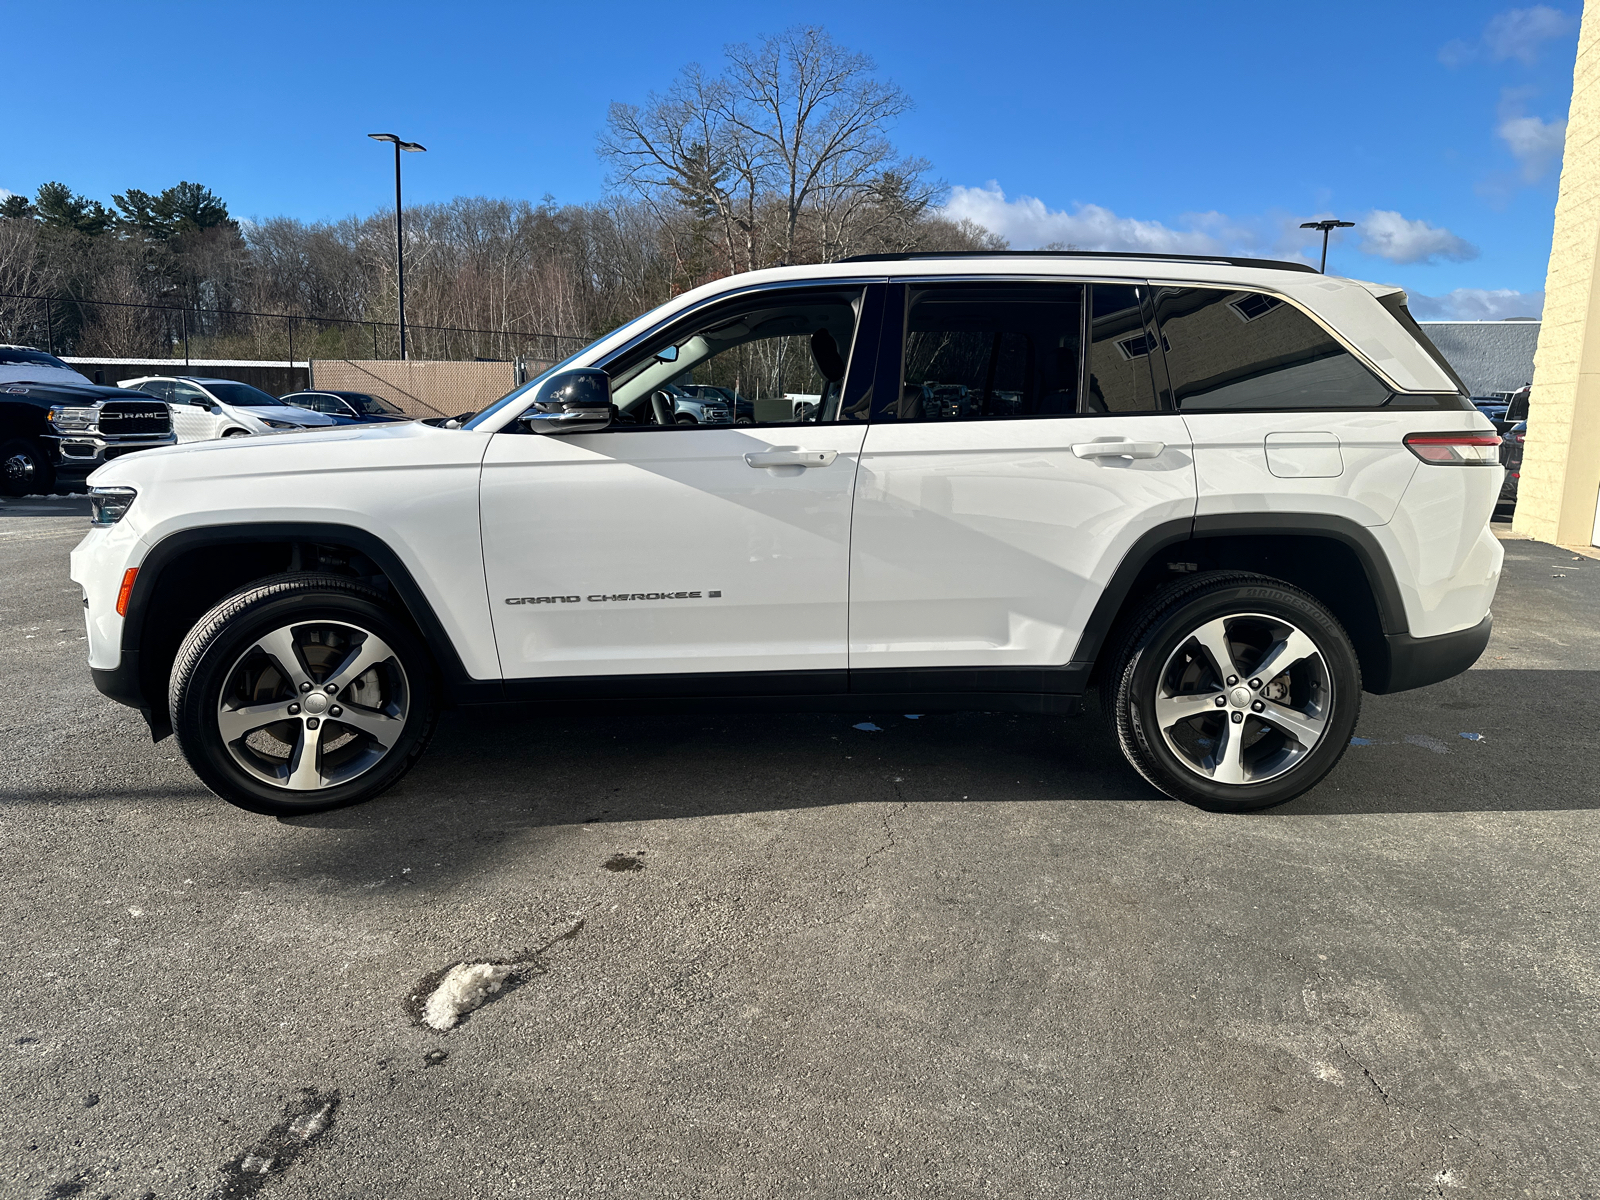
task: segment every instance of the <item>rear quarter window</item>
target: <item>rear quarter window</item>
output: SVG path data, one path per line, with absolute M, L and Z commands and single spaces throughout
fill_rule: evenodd
M 1279 298 L 1260 293 L 1209 288 L 1161 288 L 1156 302 L 1165 362 L 1176 405 L 1181 411 L 1297 410 L 1377 407 L 1389 401 L 1390 391 L 1375 375 L 1311 318 Z

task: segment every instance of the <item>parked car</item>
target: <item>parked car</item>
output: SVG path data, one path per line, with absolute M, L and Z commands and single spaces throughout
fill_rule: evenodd
M 199 377 L 152 376 L 120 381 L 118 387 L 137 390 L 168 402 L 172 407 L 173 428 L 180 443 L 259 434 L 288 432 L 337 424 L 332 417 L 289 405 L 259 388 L 238 381 Z
M 1506 472 L 1499 496 L 1499 504 L 1514 506 L 1517 502 L 1521 468 L 1525 446 L 1527 422 L 1523 419 L 1503 432 L 1499 455 L 1500 461 Z
M 50 493 L 60 486 L 79 485 L 96 467 L 135 451 L 176 444 L 168 405 L 147 395 L 88 383 L 60 382 L 53 371 L 47 382 L 15 381 L 0 384 L 0 491 L 9 496 Z
M 1214 810 L 1246 811 L 1284 802 L 1322 781 L 1351 743 L 1363 696 L 1416 688 L 1464 672 L 1486 647 L 1503 552 L 1488 523 L 1503 480 L 1492 427 L 1410 314 L 1400 289 L 1325 276 L 1298 264 L 1239 259 L 1000 252 L 967 255 L 905 254 L 736 274 L 699 287 L 620 327 L 464 421 L 395 423 L 248 440 L 222 455 L 187 445 L 116 460 L 91 476 L 97 521 L 73 552 L 71 576 L 83 588 L 92 678 L 105 694 L 141 710 L 157 738 L 172 732 L 197 777 L 225 800 L 260 813 L 301 814 L 366 800 L 397 783 L 424 753 L 443 704 L 524 700 L 606 721 L 624 709 L 1076 712 L 1090 687 L 1128 764 L 1161 793 Z M 726 371 L 736 363 L 770 364 L 763 392 L 818 381 L 812 419 L 680 425 L 670 419 L 668 387 L 687 370 Z M 971 403 L 932 420 L 901 405 L 907 378 L 966 388 Z
M 57 357 L 44 351 L 17 345 L 0 345 L 0 385 L 21 382 L 65 384 L 69 386 L 91 385 L 92 381 Z
M 340 390 L 308 390 L 281 396 L 282 403 L 331 417 L 336 424 L 347 425 L 405 421 L 413 419 L 397 406 L 385 399 L 368 393 Z
M 1528 418 L 1531 387 L 1525 384 L 1521 389 L 1507 393 L 1497 393 L 1491 396 L 1472 398 L 1474 406 L 1494 423 L 1498 431 L 1502 433 Z
M 740 395 L 735 389 L 714 385 L 682 383 L 676 385 L 679 391 L 694 399 L 716 403 L 720 402 L 734 413 L 734 424 L 755 424 L 754 402 Z

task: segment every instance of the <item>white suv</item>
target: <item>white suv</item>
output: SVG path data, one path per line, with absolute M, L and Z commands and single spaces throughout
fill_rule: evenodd
M 227 379 L 152 376 L 120 381 L 117 386 L 156 396 L 171 404 L 174 430 L 180 443 L 295 430 L 338 424 L 332 417 L 295 407 L 252 385 Z
M 158 739 L 173 730 L 196 773 L 224 799 L 262 813 L 305 812 L 366 799 L 393 785 L 424 750 L 441 704 L 518 701 L 610 711 L 639 706 L 879 711 L 980 710 L 1071 714 L 1093 687 L 1131 764 L 1162 792 L 1209 808 L 1246 811 L 1288 800 L 1326 776 L 1350 741 L 1362 696 L 1429 684 L 1467 669 L 1485 647 L 1502 554 L 1487 525 L 1502 479 L 1493 429 L 1408 314 L 1400 291 L 1263 261 L 1044 253 L 893 256 L 754 272 L 695 289 L 611 333 L 464 422 L 394 424 L 158 450 L 105 466 L 92 477 L 97 522 L 72 557 L 87 609 L 91 669 L 102 692 L 142 709 Z M 754 425 L 677 425 L 669 387 L 727 386 L 752 399 Z M 793 394 L 817 396 L 797 422 Z

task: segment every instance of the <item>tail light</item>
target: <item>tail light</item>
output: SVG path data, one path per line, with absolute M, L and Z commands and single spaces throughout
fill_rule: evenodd
M 1498 450 L 1501 440 L 1496 434 L 1463 433 L 1416 433 L 1405 436 L 1404 442 L 1408 449 L 1424 462 L 1441 465 L 1498 465 Z

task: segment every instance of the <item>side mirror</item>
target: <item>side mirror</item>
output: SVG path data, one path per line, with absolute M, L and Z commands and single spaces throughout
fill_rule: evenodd
M 539 386 L 532 403 L 519 419 L 529 432 L 560 434 L 595 431 L 612 424 L 616 411 L 611 400 L 611 380 L 606 372 L 596 368 L 576 368 L 556 374 Z

